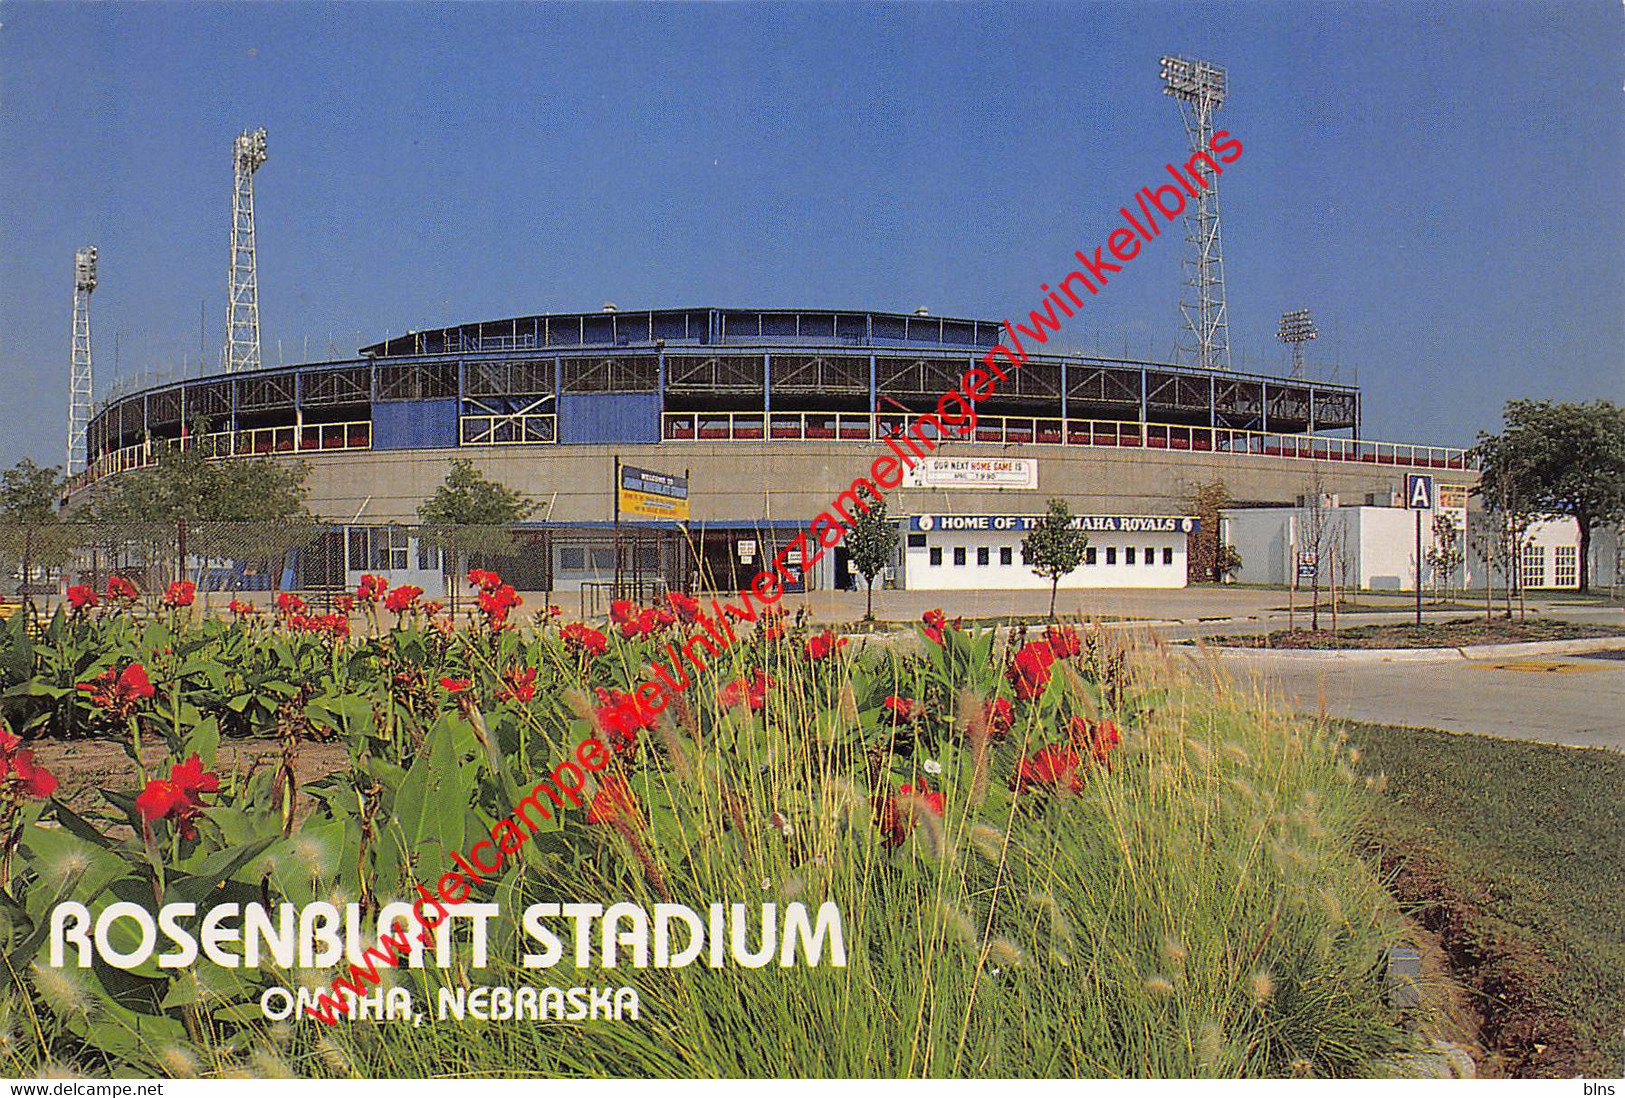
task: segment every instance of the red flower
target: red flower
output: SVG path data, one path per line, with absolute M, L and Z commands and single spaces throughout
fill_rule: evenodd
M 692 623 L 698 620 L 700 616 L 700 603 L 698 599 L 681 592 L 668 592 L 667 599 L 672 611 L 683 621 Z
M 1093 723 L 1083 716 L 1074 716 L 1068 724 L 1068 741 L 1081 751 L 1086 749 L 1098 763 L 1107 764 L 1109 753 L 1121 744 L 1121 734 L 1114 722 L 1108 719 Z
M 1065 659 L 1077 656 L 1081 651 L 1081 642 L 1075 628 L 1070 626 L 1049 626 L 1046 631 L 1046 642 L 1056 658 Z
M 228 609 L 235 615 L 240 617 L 259 613 L 259 608 L 249 602 L 232 599 L 228 604 Z
M 804 655 L 806 659 L 814 661 L 828 658 L 834 655 L 838 649 L 848 643 L 847 638 L 837 636 L 833 631 L 825 630 L 824 632 L 807 637 L 804 647 Z
M 1030 700 L 1039 696 L 1051 677 L 1051 667 L 1056 657 L 1047 643 L 1040 641 L 1028 642 L 1016 656 L 1011 667 L 1005 673 L 1016 689 L 1017 696 L 1024 700 Z
M 642 823 L 637 804 L 624 779 L 617 774 L 605 774 L 599 778 L 599 787 L 593 797 L 585 818 L 586 823 L 593 825 L 607 825 L 624 822 L 640 828 Z
M 191 839 L 196 838 L 195 820 L 206 805 L 201 798 L 201 794 L 218 792 L 219 781 L 217 773 L 204 770 L 199 756 L 194 753 L 183 763 L 172 767 L 169 779 L 151 779 L 136 800 L 136 808 L 146 823 L 168 818 L 174 821 L 182 838 Z
M 1080 792 L 1083 785 L 1081 771 L 1083 761 L 1078 752 L 1066 744 L 1058 743 L 1042 747 L 1031 756 L 1021 760 L 1011 783 L 1012 790 L 1019 792 L 1044 788 L 1066 788 L 1074 792 Z
M 163 605 L 172 608 L 179 608 L 192 605 L 195 600 L 196 590 L 196 584 L 192 581 L 177 581 L 169 584 L 162 600 Z
M 581 622 L 572 622 L 565 625 L 560 631 L 560 635 L 567 645 L 595 657 L 604 655 L 608 646 L 607 637 L 601 632 Z
M 471 569 L 467 575 L 468 583 L 472 586 L 478 588 L 483 592 L 493 592 L 502 586 L 502 581 L 500 575 L 493 571 L 477 569 Z
M 457 693 L 466 690 L 470 685 L 470 680 L 465 678 L 459 678 L 447 676 L 440 679 L 440 684 L 448 693 Z
M 498 689 L 495 696 L 499 702 L 512 700 L 522 703 L 529 703 L 535 696 L 535 680 L 537 676 L 537 669 L 533 668 L 515 666 L 505 671 L 502 677 L 504 685 Z
M 926 636 L 934 643 L 940 645 L 944 644 L 944 630 L 946 626 L 945 614 L 939 609 L 933 609 L 925 612 L 922 616 L 922 628 Z
M 557 605 L 551 604 L 546 607 L 546 613 L 549 618 L 554 618 L 562 616 L 563 611 L 561 607 Z
M 34 764 L 32 751 L 28 749 L 19 749 L 21 741 L 4 728 L 0 726 L 0 783 L 12 778 L 17 784 L 8 788 L 7 792 L 11 797 L 23 796 L 43 799 L 50 796 L 57 787 L 57 779 L 45 767 Z
M 893 695 L 884 699 L 883 706 L 888 712 L 891 723 L 895 726 L 912 722 L 924 716 L 924 705 L 916 700 Z
M 610 735 L 612 748 L 622 755 L 629 754 L 635 749 L 637 733 L 641 730 L 655 728 L 658 716 L 642 699 L 620 691 L 600 689 L 596 692 L 601 706 L 596 713 L 599 725 Z
M 346 594 L 333 596 L 332 603 L 335 612 L 347 615 L 353 612 L 356 606 L 356 597 Z
M 718 690 L 716 697 L 718 704 L 724 708 L 732 708 L 744 703 L 752 712 L 765 707 L 767 691 L 776 684 L 774 679 L 758 669 L 753 680 L 741 678 L 734 680 Z
M 131 663 L 121 672 L 111 668 L 87 682 L 78 684 L 76 688 L 89 694 L 91 703 L 105 710 L 112 716 L 122 719 L 132 714 L 138 703 L 153 696 L 155 691 L 143 666 L 138 663 Z
M 140 592 L 133 582 L 126 578 L 115 574 L 108 577 L 106 595 L 111 600 L 124 600 L 132 602 L 140 598 Z
M 99 604 L 99 597 L 94 589 L 85 585 L 73 585 L 68 588 L 66 595 L 73 613 L 77 614 L 88 609 L 93 609 Z
M 676 618 L 668 611 L 658 608 L 649 608 L 640 612 L 635 619 L 622 622 L 619 626 L 622 636 L 627 639 L 633 639 L 639 636 L 651 636 L 676 623 Z
M 290 592 L 279 592 L 275 598 L 275 605 L 277 612 L 285 617 L 291 617 L 302 613 L 305 609 L 306 605 L 303 599 Z
M 890 849 L 901 845 L 914 825 L 919 813 L 923 811 L 940 818 L 945 812 L 944 794 L 931 790 L 923 777 L 917 785 L 904 784 L 897 795 L 876 804 L 876 825 L 884 836 L 884 844 Z
M 417 610 L 416 601 L 424 593 L 421 587 L 410 585 L 403 585 L 390 591 L 384 601 L 385 609 L 398 616 Z
M 355 598 L 366 604 L 374 604 L 383 597 L 389 586 L 388 580 L 382 576 L 374 574 L 363 574 L 359 583 Z
M 445 607 L 443 602 L 436 600 L 421 603 L 421 609 L 426 615 L 435 616 L 443 612 Z
M 511 585 L 498 583 L 494 586 L 483 587 L 478 597 L 478 607 L 485 616 L 488 625 L 493 629 L 499 629 L 505 626 L 509 615 L 512 610 L 522 604 L 522 599 Z M 493 572 L 484 575 L 494 576 Z
M 632 601 L 623 599 L 618 599 L 611 602 L 609 611 L 610 623 L 617 625 L 623 625 L 636 620 L 638 616 L 638 609 Z
M 1012 728 L 1014 721 L 1014 707 L 1008 698 L 996 698 L 985 706 L 985 718 L 990 739 L 1003 740 Z

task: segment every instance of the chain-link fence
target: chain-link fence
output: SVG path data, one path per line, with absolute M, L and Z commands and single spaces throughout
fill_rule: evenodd
M 597 612 L 619 591 L 623 597 L 692 586 L 700 572 L 696 547 L 680 533 L 547 527 L 537 525 L 457 526 L 336 524 L 306 520 L 298 522 L 47 523 L 0 528 L 0 599 L 12 606 L 24 599 L 39 607 L 54 605 L 76 584 L 104 593 L 112 576 L 132 582 L 143 595 L 160 596 L 172 581 L 190 581 L 201 599 L 218 594 L 220 605 L 233 598 L 265 605 L 279 591 L 297 591 L 318 596 L 353 591 L 361 574 L 383 574 L 393 586 L 412 583 L 432 598 L 460 598 L 468 592 L 462 578 L 470 568 L 490 569 L 522 592 L 567 591 Z

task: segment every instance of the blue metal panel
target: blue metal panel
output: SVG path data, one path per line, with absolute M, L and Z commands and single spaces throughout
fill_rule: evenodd
M 660 394 L 656 393 L 564 393 L 558 399 L 559 431 L 560 442 L 568 444 L 629 443 L 655 443 L 659 441 Z
M 372 405 L 372 448 L 376 450 L 449 448 L 458 445 L 458 402 L 455 398 L 429 401 L 385 402 Z

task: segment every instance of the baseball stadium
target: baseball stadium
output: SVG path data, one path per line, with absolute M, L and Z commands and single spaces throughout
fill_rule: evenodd
M 607 583 L 620 568 L 645 585 L 737 587 L 852 481 L 916 413 L 930 410 L 999 340 L 999 322 L 894 312 L 704 308 L 633 311 L 606 305 L 602 311 L 537 315 L 410 332 L 361 348 L 356 357 L 182 380 L 124 394 L 94 411 L 70 498 L 82 498 L 121 473 L 150 465 L 163 445 L 197 448 L 215 460 L 268 456 L 306 461 L 309 509 L 324 523 L 325 551 L 292 555 L 280 586 L 351 586 L 364 570 L 439 591 L 443 586 L 438 551 L 415 535 L 419 507 L 442 484 L 454 459 L 469 459 L 485 476 L 521 491 L 538 506 L 503 571 L 527 590 L 570 591 Z M 1185 585 L 1192 488 L 1221 480 L 1236 505 L 1291 506 L 1312 484 L 1348 503 L 1391 505 L 1408 471 L 1437 471 L 1466 484 L 1475 477 L 1471 456 L 1462 450 L 1363 438 L 1357 386 L 1088 355 L 1032 354 L 1007 385 L 976 406 L 974 424 L 938 439 L 888 502 L 904 536 L 885 584 L 908 589 L 1017 589 L 1047 585 L 1020 562 L 1020 535 L 1051 498 L 1064 500 L 1090 534 L 1090 555 L 1063 587 L 1179 587 Z M 684 499 L 686 516 L 623 513 L 617 479 Z M 852 587 L 851 565 L 843 548 L 825 557 L 802 581 L 809 589 Z

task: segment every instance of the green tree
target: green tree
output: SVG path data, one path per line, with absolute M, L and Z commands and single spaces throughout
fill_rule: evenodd
M 1466 559 L 1461 533 L 1456 526 L 1454 518 L 1448 514 L 1437 514 L 1433 520 L 1431 546 L 1426 550 L 1425 559 L 1432 573 L 1437 601 L 1447 601 L 1452 591 L 1454 572 Z
M 210 458 L 200 446 L 179 447 L 165 443 L 155 448 L 152 466 L 119 474 L 91 488 L 86 503 L 73 509 L 70 525 L 82 531 L 80 542 L 98 547 L 112 557 L 123 555 L 150 562 L 173 557 L 177 577 L 185 574 L 190 559 L 204 556 L 256 561 L 268 566 L 287 552 L 309 546 L 315 534 L 315 518 L 305 506 L 307 463 L 266 457 Z M 207 424 L 200 420 L 193 429 L 195 439 L 207 435 Z
M 1051 585 L 1049 616 L 1053 618 L 1059 580 L 1077 569 L 1083 560 L 1088 543 L 1087 534 L 1073 525 L 1074 520 L 1064 500 L 1050 499 L 1047 513 L 1035 525 L 1023 540 L 1021 547 L 1023 563 L 1031 567 L 1036 574 L 1049 578 Z
M 127 523 L 230 522 L 283 523 L 309 522 L 312 517 L 304 505 L 308 467 L 304 462 L 287 462 L 269 457 L 210 459 L 197 447 L 180 448 L 166 444 L 157 449 L 153 466 L 121 474 L 107 482 L 106 488 L 95 491 L 82 516 L 96 522 Z
M 485 477 L 470 459 L 455 459 L 442 484 L 431 497 L 418 507 L 418 514 L 425 527 L 420 536 L 440 548 L 455 614 L 457 585 L 454 578 L 462 572 L 461 560 L 469 552 L 500 552 L 512 545 L 511 524 L 523 521 L 536 511 L 538 505 L 526 499 L 523 493 Z
M 26 458 L 10 469 L 0 472 L 0 549 L 7 558 L 17 560 L 21 567 L 21 595 L 30 598 L 29 585 L 35 565 L 59 563 L 64 556 L 64 547 L 59 536 L 60 518 L 57 508 L 64 482 L 57 467 L 42 467 Z
M 852 568 L 865 577 L 867 592 L 865 621 L 873 621 L 872 605 L 874 579 L 892 561 L 899 539 L 898 528 L 888 519 L 885 500 L 881 497 L 869 511 L 861 511 L 855 518 L 845 540 Z
M 1589 591 L 1591 542 L 1596 527 L 1625 519 L 1625 409 L 1603 399 L 1584 404 L 1514 399 L 1504 407 L 1505 428 L 1498 436 L 1481 432 L 1476 450 L 1481 462 L 1483 483 L 1505 484 L 1536 514 L 1549 518 L 1568 517 L 1575 519 L 1579 533 L 1579 590 Z

